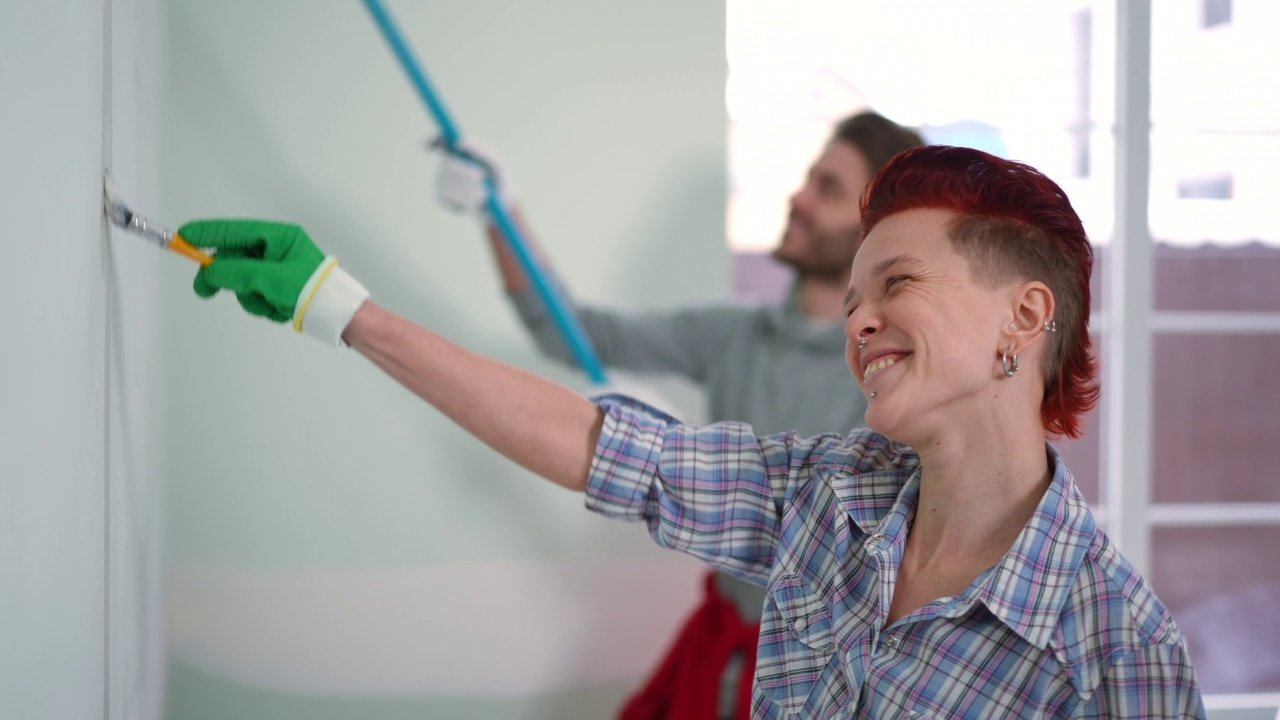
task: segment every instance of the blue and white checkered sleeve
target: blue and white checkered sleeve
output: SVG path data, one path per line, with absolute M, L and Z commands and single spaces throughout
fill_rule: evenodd
M 1182 643 L 1160 643 L 1130 650 L 1114 658 L 1101 683 L 1078 717 L 1093 720 L 1120 718 L 1147 719 L 1204 719 L 1206 715 L 1195 674 Z
M 609 517 L 645 522 L 653 538 L 661 546 L 690 554 L 745 580 L 763 585 L 768 579 L 776 549 L 783 508 L 797 483 L 806 481 L 828 447 L 840 440 L 836 435 L 805 439 L 793 434 L 756 437 L 748 424 L 727 422 L 704 426 L 683 425 L 668 415 L 628 398 L 606 396 L 598 401 L 606 415 L 589 474 L 586 507 Z

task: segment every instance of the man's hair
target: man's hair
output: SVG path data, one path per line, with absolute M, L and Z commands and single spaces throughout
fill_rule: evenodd
M 1092 249 L 1082 224 L 1061 187 L 1027 164 L 1005 160 L 975 149 L 934 145 L 910 150 L 893 158 L 872 180 L 862 202 L 862 239 L 885 217 L 915 208 L 936 208 L 954 211 L 959 217 L 949 230 L 950 241 L 968 260 L 976 280 L 990 284 L 1015 280 L 1037 280 L 1047 284 L 1055 300 L 1056 331 L 1047 335 L 1049 343 L 1044 362 L 1045 392 L 1040 411 L 1047 431 L 1073 438 L 1080 436 L 1080 416 L 1095 406 L 1099 393 L 1096 358 L 1092 355 L 1089 323 Z
M 865 111 L 851 116 L 841 121 L 833 132 L 832 139 L 843 141 L 857 148 L 868 161 L 870 171 L 873 175 L 888 163 L 896 154 L 909 148 L 921 146 L 924 142 L 920 135 L 911 129 L 899 125 L 875 112 Z

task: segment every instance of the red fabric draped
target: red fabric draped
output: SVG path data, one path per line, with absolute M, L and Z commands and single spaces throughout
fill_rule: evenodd
M 750 716 L 751 692 L 759 630 L 759 622 L 745 623 L 732 603 L 718 593 L 713 572 L 706 576 L 704 601 L 686 622 L 670 650 L 646 685 L 625 703 L 619 716 L 619 720 L 719 720 L 719 704 L 722 674 L 734 652 L 742 652 L 743 659 L 734 709 L 734 720 L 748 720 Z

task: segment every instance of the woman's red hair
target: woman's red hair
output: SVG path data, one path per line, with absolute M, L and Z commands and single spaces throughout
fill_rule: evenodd
M 1060 186 L 1027 164 L 1006 160 L 975 149 L 935 145 L 909 149 L 895 156 L 873 179 L 862 198 L 862 238 L 887 216 L 917 208 L 935 208 L 953 211 L 959 216 L 950 238 L 969 259 L 974 271 L 1007 279 L 1037 280 L 1045 283 L 1054 295 L 1057 331 L 1051 335 L 1044 368 L 1046 383 L 1041 413 L 1047 433 L 1079 438 L 1081 416 L 1095 406 L 1098 399 L 1097 362 L 1092 353 L 1088 327 L 1090 299 L 1089 283 L 1093 259 L 1092 248 L 1080 220 Z

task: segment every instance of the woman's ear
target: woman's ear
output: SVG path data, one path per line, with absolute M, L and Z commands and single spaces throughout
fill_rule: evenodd
M 1010 298 L 1012 321 L 1006 329 L 1009 342 L 1018 353 L 1023 353 L 1047 333 L 1057 331 L 1054 316 L 1055 303 L 1051 290 L 1041 281 L 1027 281 L 1016 286 Z

